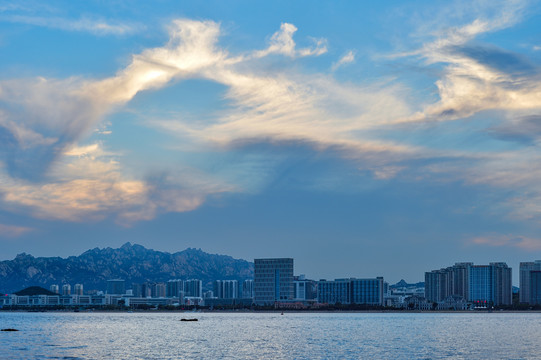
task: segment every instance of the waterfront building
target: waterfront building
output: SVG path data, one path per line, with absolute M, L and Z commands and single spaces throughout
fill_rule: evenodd
M 132 286 L 132 295 L 135 297 L 150 297 L 150 293 L 149 292 L 147 296 L 147 293 L 150 289 L 144 284 L 133 283 Z
M 466 299 L 469 298 L 469 271 L 473 263 L 456 263 L 455 265 L 450 267 L 425 273 L 425 298 L 430 302 L 441 302 L 452 295 L 457 295 Z
M 541 304 L 541 271 L 530 271 L 530 275 L 529 294 L 530 298 L 529 299 L 529 304 L 533 305 L 537 305 Z
M 64 284 L 62 287 L 62 295 L 70 295 L 71 293 L 71 286 L 68 284 Z
M 294 297 L 294 286 L 293 282 L 294 262 L 292 258 L 273 258 L 269 259 L 254 259 L 254 300 L 257 305 L 265 305 L 273 304 L 277 302 L 291 301 Z
M 215 280 L 213 283 L 213 288 L 214 296 L 219 299 L 233 299 L 238 298 L 238 280 Z
M 75 284 L 74 289 L 74 294 L 77 295 L 83 295 L 83 285 L 81 284 Z
M 383 305 L 384 301 L 384 294 L 383 277 L 378 277 L 374 279 L 351 279 L 351 302 L 357 304 L 379 305 Z
M 165 283 L 154 283 L 150 285 L 151 291 L 151 297 L 154 298 L 165 297 L 166 295 L 166 287 Z
M 351 291 L 349 279 L 336 279 L 333 281 L 328 281 L 323 279 L 318 282 L 318 300 L 320 303 L 337 304 L 335 303 L 344 304 L 349 304 L 351 297 L 350 289 Z
M 214 280 L 213 283 L 213 293 L 216 298 L 221 299 L 223 298 L 223 289 L 222 280 Z
M 166 297 L 180 297 L 180 293 L 185 291 L 184 282 L 183 280 L 177 279 L 172 279 L 174 280 L 169 280 L 166 285 Z
M 356 278 L 336 279 L 334 281 L 320 280 L 318 283 L 318 301 L 321 303 L 336 304 L 357 304 L 380 305 L 384 305 L 384 284 L 383 277 L 359 279 Z
M 306 279 L 304 275 L 294 276 L 295 300 L 299 300 L 303 301 L 308 300 L 313 300 L 317 299 L 317 282 L 313 280 Z
M 59 294 L 60 290 L 59 292 L 59 286 L 57 284 L 53 284 L 52 286 L 51 284 L 49 290 L 54 293 L 57 294 Z
M 530 291 L 530 271 L 541 271 L 541 260 L 537 260 L 533 262 L 521 262 L 519 270 L 519 284 L 520 288 L 519 295 L 519 301 L 522 303 L 530 303 L 531 298 Z
M 136 307 L 140 305 L 156 306 L 163 305 L 163 306 L 168 305 L 173 305 L 175 300 L 170 298 L 160 297 L 155 297 L 151 298 L 147 297 L 126 297 L 123 298 L 125 302 L 125 306 L 132 307 Z
M 125 281 L 122 279 L 110 279 L 112 280 L 107 280 L 107 294 L 112 295 L 121 295 L 125 294 Z
M 242 285 L 242 298 L 247 299 L 253 299 L 254 297 L 254 281 L 252 280 L 244 280 L 243 284 Z
M 469 286 L 470 296 L 468 300 L 476 303 L 490 305 L 512 305 L 512 284 L 511 269 L 504 263 L 491 263 L 488 265 L 475 265 L 470 267 L 470 282 Z
M 185 281 L 185 297 L 193 297 L 202 298 L 202 281 L 197 279 L 190 279 Z
M 425 273 L 425 296 L 428 302 L 442 303 L 451 296 L 457 296 L 478 304 L 483 306 L 491 304 L 496 305 L 510 305 L 512 302 L 512 286 L 511 269 L 504 263 L 491 263 L 488 265 L 473 265 L 473 263 L 458 263 L 450 267 Z

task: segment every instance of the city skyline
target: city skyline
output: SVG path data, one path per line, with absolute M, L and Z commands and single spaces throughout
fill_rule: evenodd
M 541 259 L 539 166 L 540 162 L 541 79 L 540 3 L 536 1 L 465 2 L 393 1 L 382 3 L 320 1 L 310 2 L 207 1 L 190 3 L 102 2 L 36 1 L 0 1 L 0 260 L 9 260 L 23 252 L 37 256 L 72 256 L 94 247 L 117 247 L 128 241 L 170 253 L 192 247 L 241 259 L 293 257 L 297 268 L 314 278 L 339 278 L 343 274 L 371 278 L 381 276 L 393 283 L 403 278 L 410 282 L 421 281 L 425 271 L 457 262 L 506 262 L 513 270 L 513 284 L 518 284 L 519 263 Z

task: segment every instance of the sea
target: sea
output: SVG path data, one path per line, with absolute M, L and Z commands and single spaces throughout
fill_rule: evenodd
M 366 313 L 305 313 L 213 312 L 205 313 L 153 312 L 129 313 L 99 312 L 46 312 L 42 313 L 22 312 L 0 312 L 0 328 L 16 328 L 18 332 L 0 332 L 0 359 L 7 359 L 541 359 L 541 313 L 508 313 L 492 312 L 450 313 L 428 312 L 414 313 L 404 312 Z M 191 318 L 199 321 L 179 321 L 183 318 Z

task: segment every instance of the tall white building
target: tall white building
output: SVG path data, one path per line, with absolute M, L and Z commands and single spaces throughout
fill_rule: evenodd
M 71 286 L 68 284 L 64 284 L 62 287 L 62 295 L 70 295 L 71 293 Z
M 50 289 L 49 290 L 54 293 L 57 294 L 59 294 L 60 290 L 59 292 L 59 286 L 56 284 L 52 284 L 54 285 L 50 285 Z
M 213 283 L 213 292 L 215 297 L 221 299 L 234 299 L 238 298 L 238 280 L 215 280 Z
M 254 297 L 254 281 L 252 280 L 244 280 L 243 284 L 242 285 L 242 298 L 249 299 L 251 298 L 252 300 Z
M 74 289 L 74 294 L 77 295 L 83 295 L 83 285 L 81 284 L 75 284 Z

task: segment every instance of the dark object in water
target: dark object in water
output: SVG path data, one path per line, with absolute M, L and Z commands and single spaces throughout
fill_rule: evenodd
M 19 330 L 11 328 L 7 328 L 5 329 L 1 329 L 0 331 L 6 331 L 8 332 L 19 331 Z
M 198 321 L 198 319 L 196 318 L 184 318 L 180 319 L 180 321 Z

